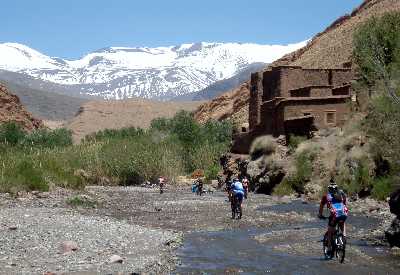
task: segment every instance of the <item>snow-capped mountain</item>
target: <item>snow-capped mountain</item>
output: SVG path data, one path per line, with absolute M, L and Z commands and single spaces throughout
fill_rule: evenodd
M 269 63 L 305 45 L 305 42 L 283 46 L 279 45 L 268 45 L 225 43 L 206 43 L 202 42 L 177 46 L 150 48 L 144 47 L 138 48 L 112 47 L 99 50 L 91 53 L 78 60 L 67 60 L 59 58 L 50 57 L 28 47 L 17 43 L 6 43 L 0 44 L 0 69 L 26 74 L 39 79 L 55 83 L 76 87 L 83 93 L 108 99 L 120 99 L 136 97 L 169 99 L 176 96 L 188 94 L 201 90 L 218 81 L 230 78 L 254 63 Z

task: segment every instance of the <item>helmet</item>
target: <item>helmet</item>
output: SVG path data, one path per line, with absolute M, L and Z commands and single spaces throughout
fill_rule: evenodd
M 334 181 L 335 180 L 331 180 L 328 186 L 328 191 L 331 193 L 333 193 L 337 191 L 338 190 L 338 186 L 337 185 Z

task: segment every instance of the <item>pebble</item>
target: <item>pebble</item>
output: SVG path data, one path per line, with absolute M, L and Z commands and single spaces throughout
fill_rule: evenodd
M 116 263 L 123 263 L 123 261 L 122 257 L 121 257 L 118 255 L 112 255 L 109 260 L 108 262 L 111 264 Z

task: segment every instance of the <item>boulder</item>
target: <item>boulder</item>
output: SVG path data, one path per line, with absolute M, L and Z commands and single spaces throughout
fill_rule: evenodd
M 400 247 L 400 189 L 396 190 L 398 191 L 393 192 L 390 196 L 389 202 L 390 212 L 396 215 L 396 217 L 392 222 L 390 226 L 385 232 L 385 236 L 387 240 L 391 247 Z
M 255 160 L 249 162 L 247 169 L 247 173 L 250 179 L 250 188 L 258 193 L 270 194 L 275 186 L 281 182 L 284 177 L 286 173 L 280 160 L 277 155 L 274 154 L 269 156 L 263 156 Z
M 111 264 L 116 263 L 123 263 L 123 261 L 122 257 L 121 257 L 118 255 L 112 255 L 109 259 L 109 261 L 107 261 Z
M 392 222 L 390 226 L 385 232 L 385 236 L 390 246 L 392 247 L 397 246 L 395 247 L 400 247 L 400 220 L 397 216 Z
M 394 214 L 398 217 L 400 216 L 400 189 L 396 190 L 398 191 L 393 192 L 390 196 L 389 202 L 390 212 Z

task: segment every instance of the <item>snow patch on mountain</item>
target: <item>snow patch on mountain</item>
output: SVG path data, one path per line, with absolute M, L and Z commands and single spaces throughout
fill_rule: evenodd
M 134 97 L 155 98 L 166 99 L 199 91 L 216 82 L 233 76 L 253 63 L 270 63 L 286 54 L 304 46 L 307 41 L 301 43 L 286 45 L 269 45 L 226 43 L 195 43 L 176 46 L 151 48 L 145 47 L 134 48 L 124 47 L 114 47 L 106 48 L 92 52 L 77 60 L 68 60 L 47 56 L 24 45 L 13 43 L 6 43 L 0 44 L 0 69 L 27 74 L 33 77 L 59 84 L 79 86 L 86 94 L 100 96 L 107 99 L 121 99 Z

